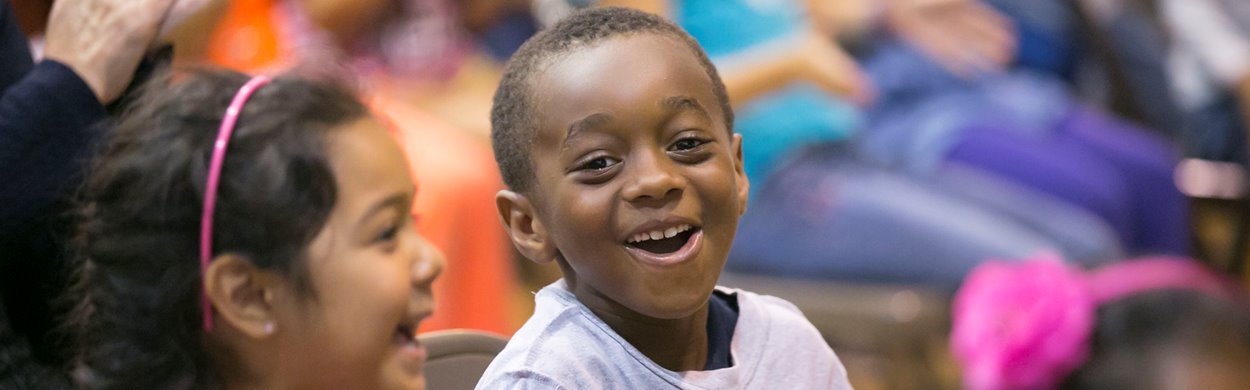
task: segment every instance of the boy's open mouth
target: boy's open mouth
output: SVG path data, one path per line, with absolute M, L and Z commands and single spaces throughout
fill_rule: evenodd
M 667 229 L 640 233 L 629 239 L 625 245 L 632 247 L 648 252 L 656 254 L 667 254 L 675 252 L 682 248 L 699 228 L 684 224 L 675 227 L 671 227 Z

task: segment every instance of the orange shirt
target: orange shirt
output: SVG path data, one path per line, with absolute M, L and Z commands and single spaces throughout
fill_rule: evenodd
M 212 33 L 207 52 L 207 60 L 214 64 L 237 70 L 252 71 L 274 67 L 279 63 L 281 52 L 277 31 L 271 16 L 275 0 L 230 0 L 228 7 Z
M 434 286 L 436 309 L 433 316 L 421 327 L 423 331 L 456 328 L 473 328 L 511 335 L 521 323 L 522 309 L 515 305 L 513 298 L 521 290 L 512 258 L 511 245 L 496 210 L 494 196 L 504 186 L 491 151 L 481 142 L 410 106 L 375 96 L 372 106 L 379 114 L 392 122 L 406 151 L 419 188 L 413 211 L 420 217 L 418 229 L 422 235 L 443 250 L 447 259 L 447 266 Z

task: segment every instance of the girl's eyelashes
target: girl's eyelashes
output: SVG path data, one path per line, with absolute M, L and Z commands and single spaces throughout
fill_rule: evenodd
M 391 243 L 396 241 L 403 230 L 410 226 L 415 226 L 421 217 L 413 213 L 405 213 L 404 216 L 396 218 L 384 229 L 378 233 L 374 240 L 375 243 Z
M 375 238 L 375 242 L 382 243 L 386 243 L 394 241 L 398 235 L 401 226 L 398 224 L 392 224 L 385 229 Z

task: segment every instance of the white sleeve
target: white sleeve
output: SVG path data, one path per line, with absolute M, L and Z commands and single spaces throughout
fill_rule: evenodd
M 1181 45 L 1197 56 L 1201 64 L 1220 83 L 1225 86 L 1234 85 L 1250 74 L 1250 37 L 1231 20 L 1219 2 L 1215 0 L 1162 0 L 1161 14 L 1177 45 Z

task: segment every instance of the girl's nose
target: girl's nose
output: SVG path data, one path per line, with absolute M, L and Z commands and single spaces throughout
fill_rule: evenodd
M 431 283 L 440 275 L 445 265 L 445 258 L 442 252 L 438 248 L 431 244 L 422 237 L 418 237 L 417 249 L 414 254 L 415 258 L 412 267 L 412 278 L 414 286 L 428 288 Z

